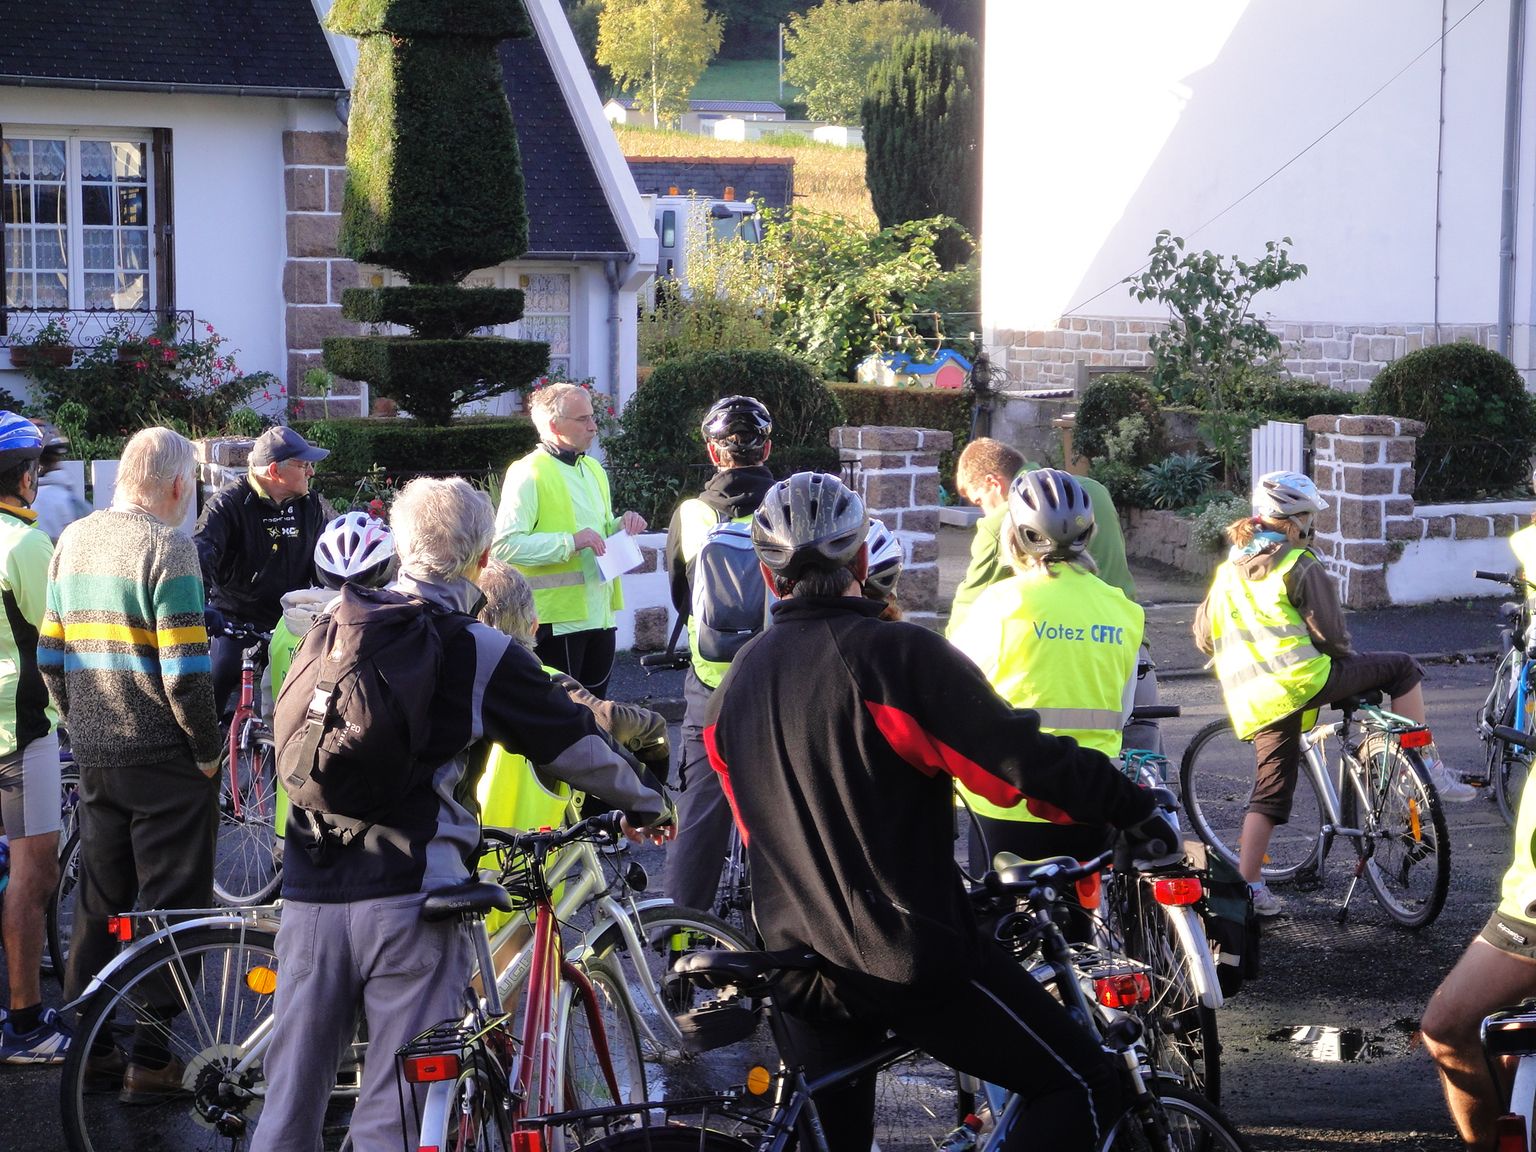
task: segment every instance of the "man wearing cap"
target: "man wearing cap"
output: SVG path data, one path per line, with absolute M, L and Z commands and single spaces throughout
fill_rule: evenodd
M 209 604 L 230 620 L 269 632 L 281 617 L 281 595 L 312 583 L 314 547 L 332 512 L 327 503 L 309 488 L 315 466 L 329 451 L 312 445 L 291 428 L 278 426 L 265 431 L 253 446 L 245 477 L 219 491 L 207 504 L 194 536 Z M 233 714 L 240 675 L 241 644 L 222 635 L 211 639 L 215 699 L 224 721 Z

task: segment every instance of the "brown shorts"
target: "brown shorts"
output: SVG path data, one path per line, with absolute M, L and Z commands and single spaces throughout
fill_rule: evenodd
M 1506 915 L 1496 910 L 1480 932 L 1480 938 L 1502 951 L 1524 959 L 1536 961 L 1536 925 Z

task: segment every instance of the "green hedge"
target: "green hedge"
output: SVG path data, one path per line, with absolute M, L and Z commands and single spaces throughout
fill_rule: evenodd
M 447 427 L 428 426 L 409 419 L 352 418 L 295 422 L 294 427 L 309 440 L 332 451 L 321 467 L 320 480 L 352 484 L 377 464 L 388 474 L 457 472 L 467 476 L 499 471 L 534 447 L 539 436 L 528 418 L 464 418 Z
M 957 458 L 969 439 L 974 395 L 968 390 L 937 389 L 926 387 L 891 387 L 845 383 L 834 383 L 829 385 L 843 407 L 845 424 L 852 426 L 889 426 L 933 429 L 952 432 L 954 439 L 952 450 L 941 454 L 939 463 L 941 483 L 948 494 L 955 495 L 954 477 Z

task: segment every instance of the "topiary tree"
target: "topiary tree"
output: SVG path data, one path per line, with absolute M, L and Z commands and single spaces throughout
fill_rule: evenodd
M 337 0 L 326 21 L 329 30 L 361 41 L 348 130 L 347 172 L 339 250 L 358 262 L 391 268 L 407 278 L 410 286 L 346 290 L 342 313 L 356 322 L 403 325 L 411 336 L 330 337 L 324 341 L 324 364 L 337 375 L 363 381 L 428 424 L 446 424 L 459 404 L 495 396 L 527 384 L 548 366 L 547 344 L 469 335 L 478 328 L 514 322 L 522 316 L 523 293 L 509 289 L 461 289 L 456 286 L 470 271 L 520 256 L 527 249 L 527 225 L 519 151 L 496 48 L 501 40 L 533 34 L 521 0 Z
M 773 447 L 768 465 L 780 477 L 805 469 L 836 471 L 839 456 L 829 443 L 829 431 L 843 419 L 839 401 L 807 362 L 778 351 L 703 352 L 671 359 L 656 368 L 623 409 L 618 433 L 603 441 L 616 507 L 634 508 L 659 528 L 667 523 L 678 500 L 699 490 L 712 472 L 698 426 L 705 411 L 720 397 L 735 394 L 754 395 L 768 407 L 774 419 Z
M 944 30 L 925 30 L 896 41 L 887 57 L 874 68 L 861 111 L 866 152 L 866 174 L 874 209 L 882 227 L 941 215 L 953 217 L 975 236 L 981 224 L 979 50 L 975 40 Z M 970 246 L 953 230 L 945 234 L 938 248 L 941 263 L 951 268 L 967 256 Z
M 1536 438 L 1536 415 L 1519 373 L 1507 357 L 1469 342 L 1435 346 L 1411 352 L 1384 367 L 1373 379 L 1361 411 L 1416 419 L 1427 427 L 1417 446 L 1415 495 L 1422 499 L 1464 498 L 1528 490 L 1533 442 Z

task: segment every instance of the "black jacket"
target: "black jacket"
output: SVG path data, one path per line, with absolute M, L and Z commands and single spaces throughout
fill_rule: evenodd
M 904 985 L 951 981 L 975 970 L 981 942 L 954 860 L 953 777 L 1004 805 L 1024 791 L 1067 812 L 1078 821 L 1130 826 L 1152 813 L 1152 798 L 1114 769 L 1103 754 L 1040 732 L 1036 712 L 1011 708 L 996 695 L 976 667 L 940 636 L 918 625 L 877 619 L 884 605 L 857 597 L 803 602 L 792 598 L 774 605 L 774 623 L 740 652 L 711 700 L 704 743 L 732 806 L 749 853 L 756 921 L 768 948 L 810 947 L 833 965 Z
M 753 513 L 761 503 L 766 493 L 776 481 L 770 470 L 764 465 L 719 470 L 696 498 L 716 511 L 722 521 Z M 684 560 L 680 549 L 679 512 L 674 512 L 669 528 L 666 546 L 666 559 L 671 599 L 681 619 L 686 619 L 691 613 L 691 588 L 692 562 Z
M 194 537 L 209 604 L 232 619 L 270 631 L 281 617 L 280 597 L 285 593 L 313 585 L 313 554 L 316 543 L 329 518 L 329 508 L 315 491 L 278 505 L 257 492 L 246 477 L 222 489 L 207 502 Z

